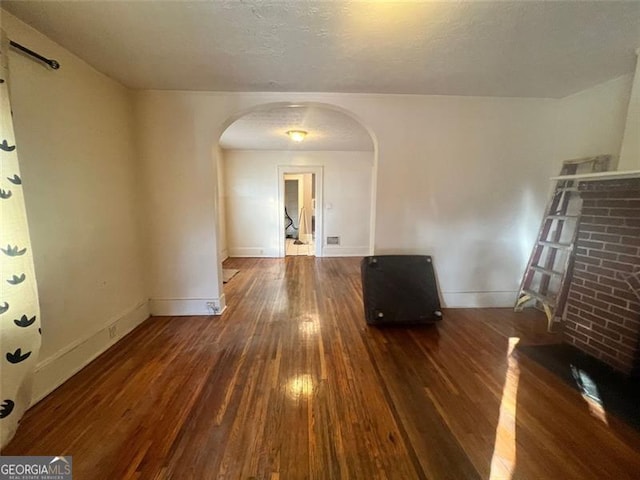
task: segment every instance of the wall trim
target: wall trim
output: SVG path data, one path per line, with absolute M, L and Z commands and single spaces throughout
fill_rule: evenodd
M 498 308 L 513 307 L 517 296 L 518 291 L 480 291 L 476 292 L 442 292 L 441 297 L 444 308 Z
M 114 318 L 110 319 L 100 328 L 79 339 L 40 362 L 36 365 L 33 385 L 31 407 L 56 389 L 113 345 L 150 317 L 149 310 L 149 302 L 145 299 Z M 110 338 L 109 331 L 112 326 L 116 328 L 114 337 Z
M 325 245 L 323 251 L 324 257 L 363 257 L 369 255 L 369 246 L 345 247 L 347 246 L 335 246 L 333 245 L 329 246 Z
M 158 299 L 150 299 L 150 311 L 152 316 L 203 316 L 220 315 L 226 310 L 226 299 L 224 293 L 218 298 L 180 298 Z M 214 307 L 209 307 L 207 303 L 212 303 Z
M 272 249 L 263 247 L 240 247 L 236 248 L 229 248 L 229 257 L 252 258 L 274 258 L 278 257 L 278 253 Z

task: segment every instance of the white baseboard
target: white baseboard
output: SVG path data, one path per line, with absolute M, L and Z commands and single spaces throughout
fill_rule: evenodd
M 218 298 L 199 298 L 155 299 L 150 299 L 150 311 L 153 316 L 168 316 L 221 315 L 226 308 L 226 302 L 225 295 L 223 294 Z M 209 306 L 211 303 L 213 307 Z
M 340 246 L 328 245 L 323 246 L 323 257 L 360 257 L 369 255 L 369 246 L 352 247 Z
M 270 258 L 277 257 L 279 253 L 274 252 L 269 249 L 261 247 L 238 247 L 234 248 L 229 248 L 229 256 L 237 258 Z
M 117 317 L 106 322 L 104 326 L 90 334 L 79 339 L 50 357 L 39 362 L 36 366 L 32 394 L 31 406 L 38 402 L 74 375 L 136 327 L 149 318 L 149 302 L 145 300 Z M 109 330 L 115 328 L 115 334 L 111 339 Z
M 442 292 L 441 296 L 444 308 L 492 308 L 513 307 L 517 296 L 517 291 L 498 291 L 494 292 Z
M 223 262 L 227 259 L 229 258 L 228 250 L 227 249 L 223 249 L 219 254 L 220 258 L 220 261 Z

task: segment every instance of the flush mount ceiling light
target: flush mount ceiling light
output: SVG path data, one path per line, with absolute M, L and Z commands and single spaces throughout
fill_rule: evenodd
M 302 142 L 305 138 L 308 132 L 303 130 L 290 130 L 286 132 L 292 141 L 297 142 Z

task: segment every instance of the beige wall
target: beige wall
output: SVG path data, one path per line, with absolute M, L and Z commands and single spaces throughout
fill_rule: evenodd
M 375 136 L 378 149 L 372 203 L 375 211 L 374 248 L 376 253 L 421 253 L 433 255 L 445 304 L 452 306 L 511 306 L 534 240 L 550 187 L 549 177 L 557 174 L 563 159 L 594 153 L 617 153 L 621 142 L 630 79 L 626 76 L 563 100 L 403 95 L 176 92 L 145 91 L 137 94 L 139 117 L 144 133 L 141 144 L 147 187 L 152 203 L 147 210 L 152 218 L 151 231 L 160 240 L 153 257 L 152 296 L 175 298 L 217 298 L 220 291 L 214 267 L 217 261 L 210 246 L 214 232 L 206 226 L 206 198 L 214 194 L 217 172 L 211 161 L 211 150 L 229 121 L 256 106 L 281 102 L 329 104 L 353 113 Z M 166 253 L 186 241 L 192 254 L 182 255 L 178 264 Z M 193 174 L 186 177 L 181 169 L 188 168 Z M 175 279 L 194 278 L 190 284 Z M 153 190 L 165 193 L 155 199 Z
M 330 209 L 325 207 L 322 217 L 324 235 L 341 236 L 341 246 L 324 246 L 324 256 L 368 255 L 370 248 L 370 219 L 372 190 L 373 152 L 352 151 L 342 152 L 320 151 L 305 152 L 229 150 L 225 152 L 225 179 L 229 251 L 231 256 L 254 256 L 277 257 L 282 237 L 279 227 L 280 212 L 278 202 L 278 166 L 322 166 L 323 180 L 324 206 L 331 205 Z M 302 197 L 297 205 L 304 204 L 309 216 L 307 223 L 311 226 L 311 174 L 296 174 L 290 176 L 300 180 Z M 289 212 L 297 226 L 299 212 Z M 320 215 L 315 219 L 320 222 Z
M 151 234 L 159 241 L 153 247 L 151 298 L 217 298 L 220 290 L 216 288 L 214 230 L 207 226 L 207 199 L 215 195 L 216 174 L 210 154 L 229 119 L 255 106 L 275 102 L 316 102 L 338 106 L 355 114 L 377 136 L 379 157 L 375 199 L 376 224 L 374 249 L 378 253 L 426 253 L 434 255 L 441 287 L 448 305 L 507 305 L 511 303 L 538 227 L 549 184 L 548 179 L 559 169 L 553 143 L 556 100 L 380 95 L 220 93 L 146 91 L 137 95 L 138 109 L 142 129 L 141 152 L 144 163 Z M 168 254 L 182 244 L 184 253 L 178 259 Z
M 636 67 L 632 90 L 627 112 L 625 131 L 621 150 L 620 167 L 621 170 L 640 170 L 640 61 L 636 60 Z M 635 52 L 640 54 L 640 48 Z
M 215 157 L 216 167 L 218 174 L 217 180 L 218 194 L 217 223 L 218 228 L 217 237 L 219 257 L 222 262 L 229 256 L 228 250 L 226 226 L 227 221 L 226 216 L 226 190 L 224 182 L 224 151 L 218 146 Z M 149 264 L 150 262 L 145 263 Z
M 39 289 L 42 314 L 42 347 L 33 397 L 38 398 L 54 388 L 147 316 L 147 297 L 143 283 L 139 221 L 139 182 L 134 151 L 134 130 L 130 92 L 7 13 L 2 12 L 2 26 L 10 38 L 58 60 L 62 66 L 57 72 L 14 52 L 10 54 L 11 98 Z M 116 338 L 109 338 L 107 327 L 116 325 Z
M 556 154 L 558 159 L 580 158 L 602 154 L 612 154 L 618 156 L 620 152 L 630 94 L 633 75 L 626 75 L 614 79 L 557 101 L 557 114 L 555 134 Z

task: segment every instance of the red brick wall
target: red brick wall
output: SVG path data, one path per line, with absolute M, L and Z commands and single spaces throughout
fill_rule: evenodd
M 564 323 L 564 340 L 625 373 L 636 372 L 639 365 L 640 299 L 636 290 L 640 276 L 640 178 L 636 179 L 583 182 L 578 185 L 583 202 L 582 214 L 579 222 L 575 261 L 567 303 L 567 317 Z

